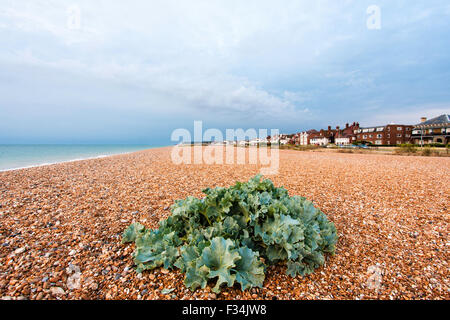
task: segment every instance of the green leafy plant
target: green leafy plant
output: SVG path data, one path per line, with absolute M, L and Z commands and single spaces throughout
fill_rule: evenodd
M 276 188 L 269 179 L 262 180 L 259 175 L 244 183 L 239 182 L 228 188 L 218 188 L 202 190 L 207 195 L 201 199 L 190 197 L 176 201 L 171 208 L 172 215 L 160 222 L 158 230 L 151 230 L 138 223 L 131 224 L 123 233 L 123 243 L 135 242 L 134 260 L 138 272 L 159 267 L 168 269 L 179 268 L 185 275 L 185 285 L 192 290 L 205 287 L 210 279 L 217 279 L 213 291 L 217 293 L 223 285 L 230 287 L 237 283 L 243 290 L 253 287 L 262 287 L 267 266 L 272 264 L 283 263 L 287 264 L 287 274 L 293 276 L 310 274 L 325 261 L 324 253 L 334 254 L 337 239 L 336 228 L 319 209 L 303 197 L 296 196 L 290 197 L 285 188 Z

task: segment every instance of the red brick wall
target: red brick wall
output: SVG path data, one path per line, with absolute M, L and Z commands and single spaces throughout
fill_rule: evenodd
M 383 131 L 378 131 L 363 133 L 357 133 L 357 141 L 366 141 L 371 143 L 375 145 L 377 140 L 381 140 L 383 145 L 395 145 L 400 144 L 409 143 L 411 138 L 411 134 L 413 126 L 409 125 L 386 125 Z M 379 138 L 378 135 L 382 135 Z M 366 138 L 363 137 L 366 136 Z
M 407 125 L 387 125 L 385 129 L 386 135 L 386 144 L 394 145 L 398 144 L 402 144 L 410 142 L 413 126 Z

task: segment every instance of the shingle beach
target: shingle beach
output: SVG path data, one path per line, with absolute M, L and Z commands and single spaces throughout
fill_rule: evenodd
M 329 152 L 307 152 L 280 150 L 280 169 L 278 175 L 268 176 L 276 186 L 284 186 L 291 195 L 300 195 L 309 199 L 335 223 L 339 237 L 335 256 L 327 256 L 326 264 L 309 276 L 292 278 L 286 275 L 284 266 L 269 267 L 263 288 L 242 292 L 238 286 L 226 288 L 219 294 L 212 293 L 209 287 L 192 292 L 183 285 L 184 275 L 176 270 L 157 269 L 139 274 L 134 271 L 132 254 L 135 244 L 121 244 L 121 234 L 131 222 L 138 221 L 150 228 L 156 228 L 159 221 L 170 215 L 170 207 L 174 200 L 191 196 L 202 197 L 201 190 L 208 187 L 229 186 L 238 181 L 245 181 L 258 173 L 258 165 L 175 165 L 170 158 L 171 148 L 161 148 L 108 157 L 4 172 L 0 172 L 0 299 L 450 299 L 449 248 L 450 158 L 367 154 L 348 154 Z

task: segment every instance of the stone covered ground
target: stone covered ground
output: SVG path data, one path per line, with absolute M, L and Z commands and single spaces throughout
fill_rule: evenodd
M 172 201 L 192 195 L 202 197 L 202 188 L 231 185 L 237 180 L 244 181 L 258 173 L 258 165 L 175 165 L 170 160 L 170 147 L 105 158 L 80 161 L 0 173 L 0 299 L 449 299 L 449 214 L 450 158 L 445 158 L 363 154 L 349 154 L 280 150 L 280 173 L 270 177 L 277 186 L 285 186 L 291 195 L 302 195 L 313 201 L 336 225 L 339 236 L 336 255 L 327 257 L 326 264 L 310 276 L 291 278 L 285 274 L 285 266 L 269 267 L 263 288 L 242 292 L 238 286 L 226 288 L 217 296 L 208 288 L 192 292 L 183 286 L 183 273 L 159 269 L 138 274 L 133 270 L 132 255 L 134 244 L 121 244 L 121 233 L 134 220 L 152 228 L 169 215 Z

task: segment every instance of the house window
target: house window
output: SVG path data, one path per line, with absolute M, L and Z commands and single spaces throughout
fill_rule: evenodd
M 405 134 L 405 137 L 410 137 L 410 134 Z
M 380 145 L 382 144 L 382 141 L 381 140 L 377 140 L 376 139 L 375 144 Z
M 372 138 L 372 135 L 369 135 L 369 138 Z
M 377 134 L 377 138 L 382 138 L 382 134 Z
M 402 127 L 397 127 L 397 131 L 402 131 Z
M 401 134 L 397 134 L 397 137 L 401 137 L 403 135 Z
M 410 131 L 411 129 L 412 128 L 406 127 L 406 131 Z
M 387 138 L 390 138 L 390 134 L 387 134 Z
M 402 144 L 402 141 L 398 141 L 397 139 L 396 144 Z
M 367 135 L 363 135 L 363 139 L 367 139 Z

